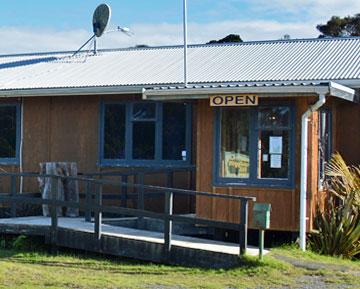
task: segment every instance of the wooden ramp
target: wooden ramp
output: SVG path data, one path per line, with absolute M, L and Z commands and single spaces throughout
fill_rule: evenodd
M 56 239 L 56 245 L 64 247 L 127 257 L 155 262 L 164 262 L 174 264 L 200 266 L 218 268 L 230 267 L 241 263 L 241 257 L 239 257 L 239 248 L 238 244 L 228 243 L 204 239 L 176 235 L 172 234 L 172 246 L 171 255 L 164 259 L 164 233 L 129 228 L 104 224 L 102 226 L 102 233 L 100 241 L 94 239 L 94 223 L 87 222 L 82 218 L 60 218 L 58 220 L 58 227 Z M 43 236 L 47 239 L 50 238 L 51 230 L 51 218 L 38 216 L 32 217 L 20 217 L 16 218 L 0 219 L 0 233 L 16 234 L 37 235 Z M 253 248 L 247 248 L 247 255 L 258 255 L 258 250 Z
M 137 183 L 129 183 L 126 175 L 116 175 L 121 181 L 90 177 L 24 173 L 0 173 L 0 178 L 10 182 L 10 192 L 0 194 L 0 205 L 5 204 L 9 210 L 8 214 L 11 218 L 0 219 L 0 233 L 36 235 L 44 236 L 47 243 L 52 245 L 144 260 L 190 266 L 199 266 L 216 268 L 233 266 L 241 263 L 244 254 L 257 254 L 256 250 L 247 247 L 247 235 L 249 202 L 254 202 L 256 198 L 223 194 L 216 194 L 183 189 L 172 188 L 173 172 L 168 172 L 169 187 L 163 187 L 144 184 L 144 173 L 140 173 Z M 185 214 L 174 214 L 173 209 L 175 200 L 173 195 L 217 199 L 232 200 L 238 203 L 239 223 L 234 223 L 200 218 L 190 212 Z M 231 230 L 239 232 L 239 244 L 233 244 L 197 238 L 181 236 L 173 234 L 173 224 L 189 224 L 193 226 L 201 226 Z M 33 196 L 27 193 L 18 194 L 17 185 L 22 178 L 46 180 L 50 193 L 43 196 Z M 126 202 L 119 204 L 104 202 L 103 188 L 110 190 L 117 193 L 116 200 L 125 200 L 129 190 L 134 191 L 137 199 L 135 208 L 126 206 Z M 112 217 L 132 217 L 137 219 L 139 229 L 135 229 L 107 224 L 103 222 L 103 214 Z M 19 205 L 42 207 L 51 217 L 34 216 L 30 217 L 24 217 Z M 76 182 L 79 189 L 79 198 L 67 199 L 61 197 L 61 188 L 71 182 Z M 142 221 L 146 218 L 157 220 L 163 223 L 163 233 L 153 231 L 143 230 Z M 152 211 L 145 208 L 145 198 L 155 196 L 163 201 L 163 210 Z M 69 209 L 74 209 L 82 214 L 82 218 L 72 218 L 58 217 Z

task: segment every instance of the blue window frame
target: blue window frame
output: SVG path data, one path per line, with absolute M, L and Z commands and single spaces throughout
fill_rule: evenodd
M 223 107 L 219 108 L 215 111 L 214 154 L 215 152 L 214 165 L 214 185 L 255 186 L 284 187 L 293 187 L 294 183 L 294 130 L 295 116 L 293 103 L 285 103 L 269 104 L 265 103 L 255 107 Z
M 20 134 L 20 104 L 0 104 L 0 165 L 13 164 L 18 164 L 19 160 Z
M 101 105 L 100 122 L 100 164 L 106 166 L 182 166 L 189 165 L 191 161 L 191 105 L 183 102 L 108 102 L 102 101 Z

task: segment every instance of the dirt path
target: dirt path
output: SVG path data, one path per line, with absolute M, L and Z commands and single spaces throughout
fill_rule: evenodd
M 271 255 L 279 260 L 292 264 L 291 265 L 296 267 L 301 268 L 306 270 L 306 274 L 301 276 L 296 279 L 296 283 L 299 284 L 294 288 L 305 289 L 314 289 L 337 288 L 341 289 L 350 288 L 360 288 L 360 284 L 356 285 L 347 285 L 341 282 L 341 284 L 336 282 L 336 278 L 341 278 L 341 274 L 352 275 L 356 278 L 356 277 L 360 277 L 360 271 L 354 271 L 354 269 L 348 266 L 322 263 L 312 261 L 297 259 L 295 258 L 277 254 Z M 336 272 L 336 274 L 331 274 L 331 272 Z M 293 288 L 291 287 L 282 287 L 285 288 Z

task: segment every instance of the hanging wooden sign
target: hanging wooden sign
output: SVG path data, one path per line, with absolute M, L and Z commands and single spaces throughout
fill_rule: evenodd
M 236 95 L 216 95 L 210 96 L 210 106 L 257 106 L 258 104 L 258 96 L 254 94 L 240 94 Z

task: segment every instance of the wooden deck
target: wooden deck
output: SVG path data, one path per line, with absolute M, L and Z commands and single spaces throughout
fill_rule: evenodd
M 57 245 L 76 249 L 80 249 L 103 253 L 140 259 L 158 262 L 164 262 L 163 254 L 164 246 L 164 234 L 162 233 L 104 224 L 102 226 L 102 234 L 100 243 L 94 242 L 94 223 L 87 222 L 82 218 L 70 218 L 60 217 L 58 220 Z M 183 236 L 172 234 L 172 254 L 167 263 L 213 267 L 229 267 L 241 263 L 241 257 L 239 257 L 239 245 L 234 243 L 228 243 L 192 237 Z M 32 217 L 23 217 L 0 219 L 0 233 L 14 234 L 41 235 L 47 238 L 51 231 L 51 218 L 39 216 Z M 258 248 L 247 248 L 247 255 L 252 255 L 254 256 L 258 254 Z

